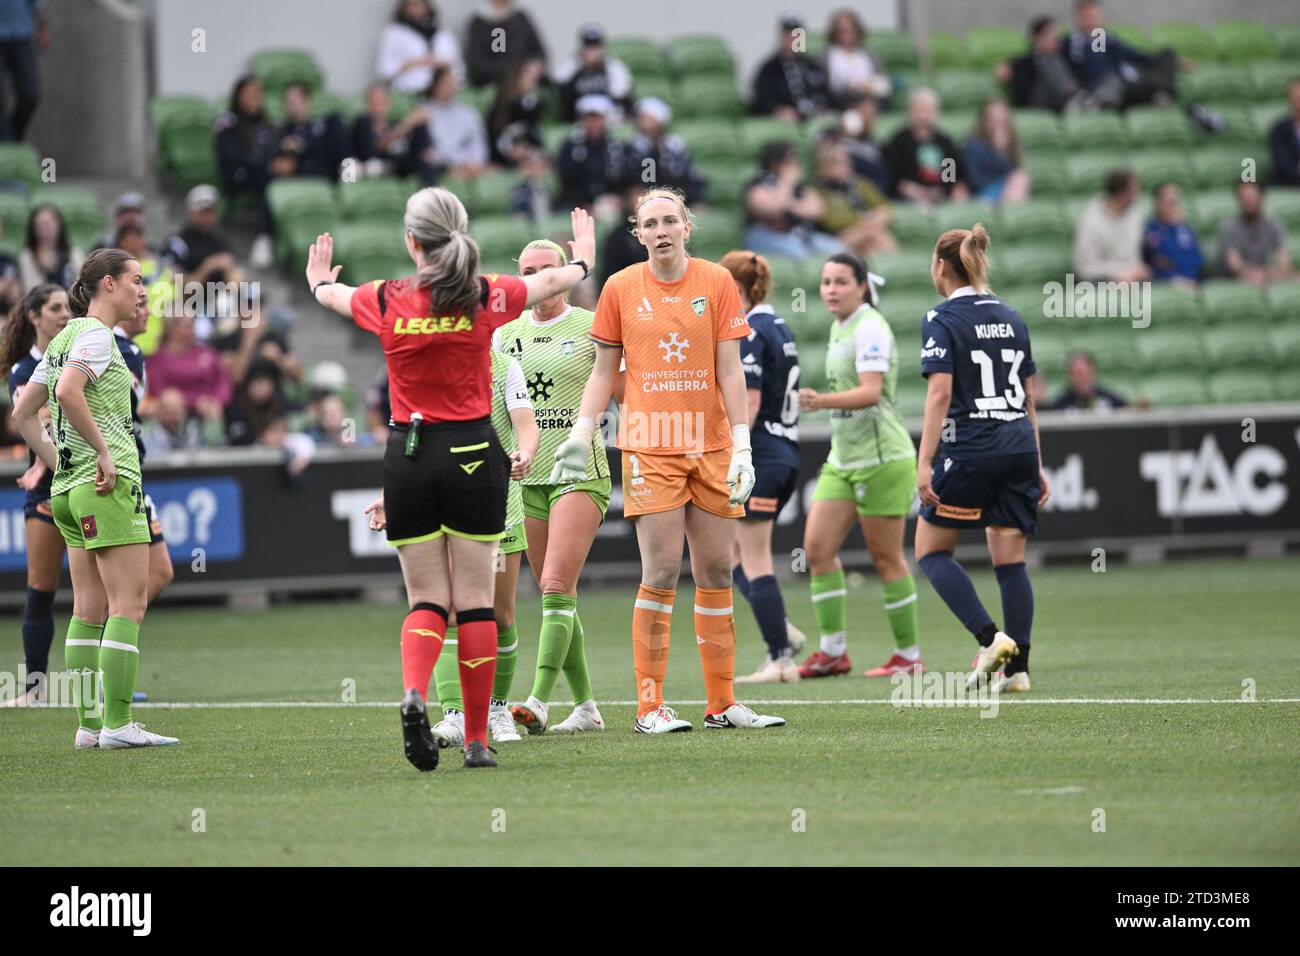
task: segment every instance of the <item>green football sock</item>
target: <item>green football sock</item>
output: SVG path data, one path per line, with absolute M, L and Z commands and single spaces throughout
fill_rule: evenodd
M 138 645 L 140 624 L 120 616 L 110 616 L 104 628 L 99 650 L 99 669 L 102 674 L 104 703 L 103 723 L 107 729 L 116 730 L 131 722 L 132 718 L 131 708 L 139 665 Z
M 594 697 L 589 675 L 585 651 L 585 636 L 579 616 L 575 610 L 573 619 L 572 634 L 569 649 L 562 668 L 567 682 L 570 687 L 575 703 L 581 703 Z
M 576 596 L 557 593 L 546 593 L 542 599 L 543 617 L 539 641 L 539 647 L 532 696 L 543 702 L 548 702 L 555 683 L 566 660 L 572 638 L 573 624 L 576 612 Z
M 844 570 L 840 568 L 828 573 L 811 576 L 811 595 L 823 651 L 834 656 L 845 654 L 846 644 L 845 622 L 846 586 Z
M 493 683 L 492 698 L 507 701 L 516 669 L 518 641 L 517 627 L 512 625 L 507 628 L 498 627 L 498 644 L 496 670 Z
M 903 578 L 883 584 L 884 606 L 896 647 L 900 650 L 916 646 L 918 638 L 917 596 L 913 577 L 910 574 Z
M 64 651 L 65 669 L 70 673 L 73 699 L 81 727 L 97 732 L 102 726 L 103 709 L 98 693 L 99 649 L 102 626 L 89 624 L 73 616 L 69 623 Z
M 463 703 L 459 677 L 458 652 L 458 630 L 454 625 L 447 628 L 445 639 L 434 668 L 435 687 L 441 709 L 445 717 L 447 710 L 452 709 L 463 712 Z

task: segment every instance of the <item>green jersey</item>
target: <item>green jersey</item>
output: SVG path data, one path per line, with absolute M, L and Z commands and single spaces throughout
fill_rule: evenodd
M 540 445 L 534 464 L 524 483 L 530 485 L 549 484 L 556 448 L 568 435 L 578 416 L 584 389 L 595 364 L 597 346 L 588 336 L 595 316 L 591 311 L 571 306 L 558 316 L 546 321 L 534 319 L 532 309 L 499 328 L 494 335 L 494 344 L 518 360 L 523 371 L 540 432 Z M 608 461 L 598 429 L 588 456 L 585 480 L 609 477 Z
M 832 435 L 829 463 L 838 468 L 851 470 L 868 467 L 891 461 L 914 457 L 915 451 L 910 435 L 895 405 L 898 358 L 894 335 L 884 317 L 869 305 L 864 304 L 848 318 L 832 325 L 826 360 L 826 374 L 829 392 L 844 392 L 858 387 L 860 372 L 877 372 L 883 374 L 883 386 L 879 403 L 860 409 L 830 409 Z
M 509 455 L 518 449 L 518 438 L 509 413 L 517 408 L 531 408 L 523 375 L 518 362 L 503 352 L 493 349 L 491 354 L 492 364 L 493 397 L 491 423 L 505 452 Z M 510 480 L 508 487 L 506 525 L 507 529 L 523 521 L 522 488 L 520 482 Z
M 51 496 L 62 494 L 75 486 L 95 482 L 97 457 L 93 448 L 66 419 L 55 396 L 59 377 L 71 370 L 86 377 L 85 395 L 90 412 L 106 444 L 121 481 L 125 479 L 140 483 L 140 467 L 131 406 L 133 378 L 114 340 L 114 333 L 95 317 L 73 318 L 50 343 L 30 381 L 46 385 L 58 460 L 51 487 Z

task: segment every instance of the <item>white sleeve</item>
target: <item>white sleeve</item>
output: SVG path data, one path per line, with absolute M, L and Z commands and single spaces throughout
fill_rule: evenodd
M 853 343 L 856 372 L 868 372 L 888 373 L 893 347 L 892 337 L 886 329 L 876 322 L 862 321 L 854 332 Z
M 498 326 L 493 332 L 491 338 L 491 349 L 494 351 L 504 351 L 501 342 L 501 329 L 505 326 Z
M 397 73 L 404 59 L 400 35 L 389 24 L 381 32 L 377 50 L 375 71 L 378 78 L 391 82 Z
M 47 376 L 47 365 L 44 357 L 42 357 L 29 378 L 29 383 L 34 383 L 42 385 L 47 385 L 48 381 Z
M 456 37 L 450 30 L 440 29 L 434 35 L 432 41 L 432 52 L 434 56 L 448 63 L 451 67 L 457 79 L 458 86 L 465 86 L 465 67 L 459 42 Z
M 117 348 L 115 343 L 113 334 L 107 327 L 99 326 L 82 332 L 73 342 L 65 363 L 65 367 L 77 367 L 86 373 L 91 382 L 97 381 L 107 368 Z
M 507 410 L 511 411 L 522 408 L 533 409 L 529 395 L 524 374 L 517 360 L 511 359 L 505 377 L 505 401 Z

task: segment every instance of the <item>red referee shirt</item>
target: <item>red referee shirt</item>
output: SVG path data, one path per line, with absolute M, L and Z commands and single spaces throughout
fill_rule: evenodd
M 393 421 L 409 423 L 412 413 L 419 412 L 425 423 L 474 420 L 490 416 L 492 394 L 490 349 L 493 330 L 519 316 L 526 304 L 526 287 L 520 277 L 492 274 L 479 278 L 482 295 L 472 316 L 431 313 L 428 289 L 419 289 L 411 277 L 390 281 L 376 280 L 355 289 L 350 306 L 356 325 L 380 337 L 386 358 Z M 380 308 L 381 287 L 383 291 L 383 312 Z

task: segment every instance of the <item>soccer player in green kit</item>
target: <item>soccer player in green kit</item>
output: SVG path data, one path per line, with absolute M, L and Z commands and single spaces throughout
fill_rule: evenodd
M 595 703 L 585 656 L 585 639 L 576 599 L 578 578 L 609 503 L 611 483 L 608 460 L 598 432 L 593 436 L 584 480 L 558 483 L 554 458 L 555 448 L 567 437 L 578 415 L 584 388 L 595 362 L 596 346 L 588 336 L 595 314 L 569 304 L 564 293 L 541 302 L 495 332 L 495 345 L 517 358 L 522 366 L 540 428 L 541 442 L 532 470 L 523 482 L 523 507 L 526 518 L 529 563 L 542 593 L 542 620 L 536 670 L 531 694 L 525 702 L 512 708 L 513 717 L 531 734 L 600 731 L 605 726 Z M 548 240 L 534 240 L 523 249 L 518 261 L 520 276 L 533 275 L 545 269 L 565 266 L 568 260 L 561 246 Z M 564 674 L 577 706 L 563 721 L 549 724 L 549 701 L 560 672 Z
M 882 665 L 866 672 L 869 677 L 921 671 L 922 663 L 917 638 L 917 593 L 903 550 L 905 519 L 915 494 L 916 464 L 912 439 L 894 403 L 899 359 L 892 329 L 875 307 L 866 264 L 854 254 L 831 255 L 822 268 L 820 295 L 834 318 L 825 361 L 829 393 L 800 389 L 802 410 L 830 409 L 832 437 L 830 454 L 819 475 L 805 529 L 805 544 L 811 575 L 811 592 L 822 645 L 800 668 L 801 678 L 841 675 L 850 672 L 845 624 L 846 582 L 838 554 L 853 524 L 859 524 L 883 587 L 884 610 L 895 642 L 895 653 Z
M 24 438 L 53 472 L 50 509 L 67 546 L 74 596 L 73 614 L 65 644 L 65 665 L 75 675 L 73 687 L 79 725 L 73 742 L 78 749 L 115 749 L 178 744 L 178 739 L 151 733 L 132 720 L 131 707 L 139 662 L 139 633 L 147 602 L 150 533 L 132 420 L 132 376 L 114 340 L 113 328 L 132 319 L 146 295 L 138 260 L 122 250 L 107 247 L 90 255 L 68 295 L 74 317 L 50 343 L 13 411 Z M 39 410 L 49 401 L 53 442 L 47 438 L 39 421 Z M 96 673 L 102 676 L 103 701 L 95 699 Z

